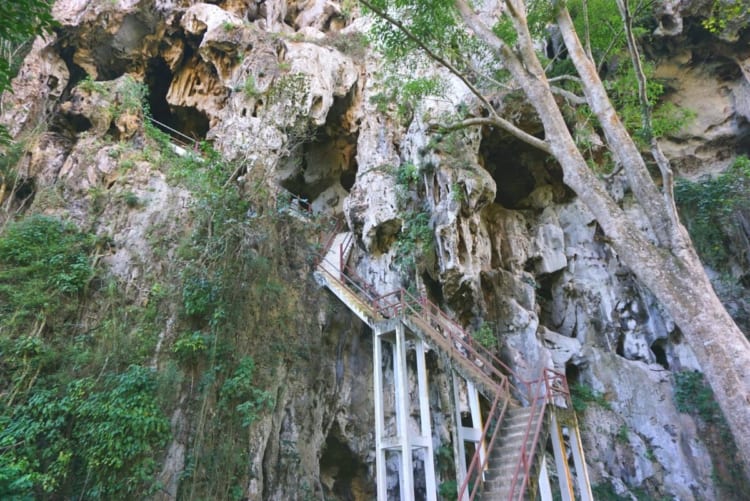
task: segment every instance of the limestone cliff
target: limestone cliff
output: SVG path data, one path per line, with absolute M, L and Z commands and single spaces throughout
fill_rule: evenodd
M 431 298 L 469 330 L 488 332 L 502 357 L 521 375 L 533 377 L 543 365 L 565 371 L 571 384 L 588 391 L 588 406 L 580 414 L 592 483 L 625 499 L 726 500 L 732 458 L 723 458 L 722 440 L 700 420 L 677 409 L 674 373 L 700 369 L 671 319 L 621 264 L 584 205 L 563 185 L 561 173 L 543 154 L 500 131 L 472 129 L 444 135 L 430 126 L 431 119 L 472 104 L 469 93 L 452 77 L 433 67 L 418 70 L 443 81 L 442 97 L 426 98 L 403 109 L 389 93 L 388 69 L 363 36 L 370 23 L 348 2 L 267 0 L 263 2 L 228 0 L 206 3 L 174 0 L 56 1 L 53 11 L 61 26 L 52 34 L 36 40 L 2 105 L 1 121 L 22 147 L 4 171 L 0 200 L 4 225 L 17 216 L 43 214 L 70 220 L 102 241 L 96 251 L 97 277 L 86 291 L 74 323 L 95 333 L 113 311 L 129 311 L 115 322 L 133 324 L 151 306 L 149 329 L 127 332 L 128 341 L 91 338 L 114 350 L 142 353 L 117 356 L 169 376 L 163 409 L 170 419 L 169 440 L 153 452 L 155 485 L 146 494 L 159 499 L 373 499 L 372 345 L 368 329 L 311 280 L 312 257 L 327 237 L 332 219 L 343 218 L 357 239 L 350 263 L 367 283 L 382 294 L 403 286 Z M 750 144 L 750 54 L 747 29 L 730 25 L 717 37 L 701 29 L 700 20 L 710 16 L 711 2 L 684 1 L 660 4 L 648 54 L 668 88 L 665 99 L 695 112 L 695 119 L 662 145 L 680 174 L 691 179 L 725 170 Z M 254 358 L 256 389 L 270 397 L 244 425 L 222 416 L 222 400 L 241 363 L 224 375 L 220 363 L 242 355 Z M 428 356 L 435 447 L 449 450 L 454 421 L 447 369 L 436 356 Z M 188 303 L 191 279 L 208 277 L 213 265 L 233 288 L 229 320 Z M 732 256 L 735 289 L 726 297 L 737 320 L 748 326 L 748 234 Z M 499 97 L 498 106 L 533 132 L 537 125 L 524 104 Z M 624 176 L 615 172 L 607 180 L 621 204 L 637 215 Z M 224 219 L 208 188 L 236 194 Z M 191 141 L 208 141 L 223 159 L 221 168 Z M 439 465 L 441 483 L 452 480 L 451 463 Z M 208 245 L 217 234 L 236 244 Z M 114 370 L 107 358 L 92 372 Z M 220 352 L 199 344 L 227 342 Z M 190 238 L 204 242 L 200 248 L 183 245 Z M 41 326 L 41 337 L 57 335 Z M 148 121 L 142 99 L 156 122 Z M 174 154 L 176 141 L 187 143 Z

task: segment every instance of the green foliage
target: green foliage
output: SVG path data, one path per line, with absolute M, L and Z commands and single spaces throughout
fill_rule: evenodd
M 670 103 L 661 104 L 660 99 L 666 91 L 663 84 L 653 77 L 654 73 L 654 65 L 646 62 L 643 66 L 647 81 L 647 93 L 652 111 L 652 130 L 643 130 L 641 102 L 640 104 L 638 93 L 633 91 L 639 86 L 632 65 L 621 65 L 613 79 L 605 80 L 604 84 L 613 103 L 617 109 L 623 123 L 636 140 L 646 147 L 651 137 L 659 139 L 667 135 L 676 133 L 684 127 L 694 115 L 692 111 L 674 106 Z
M 94 246 L 94 236 L 79 232 L 75 225 L 47 216 L 33 216 L 9 225 L 0 238 L 0 331 L 21 329 L 35 319 L 43 322 L 49 318 L 59 322 L 75 307 L 77 298 L 93 274 L 89 254 Z
M 727 271 L 731 261 L 732 239 L 733 235 L 741 235 L 742 231 L 737 215 L 744 211 L 750 210 L 750 159 L 744 155 L 737 158 L 726 171 L 715 177 L 704 177 L 697 181 L 679 180 L 675 186 L 675 196 L 682 218 L 688 229 L 696 249 L 705 263 L 720 271 Z
M 599 501 L 629 501 L 631 498 L 628 496 L 622 496 L 618 495 L 614 487 L 611 483 L 601 483 L 592 485 L 592 493 L 595 499 Z
M 406 272 L 415 269 L 417 260 L 424 257 L 433 252 L 434 246 L 434 240 L 433 231 L 430 222 L 430 213 L 426 211 L 419 212 L 407 211 L 403 216 L 404 223 L 401 231 L 395 244 L 395 262 L 402 272 Z
M 725 31 L 731 21 L 737 20 L 747 16 L 750 11 L 750 7 L 744 0 L 714 0 L 711 13 L 709 17 L 701 22 L 702 26 L 712 34 L 718 35 Z M 747 22 L 743 24 L 746 26 Z
M 706 422 L 711 423 L 722 419 L 722 414 L 714 398 L 712 390 L 705 381 L 702 373 L 695 371 L 682 371 L 674 374 L 675 380 L 675 403 L 677 408 L 680 412 L 696 414 Z
M 396 172 L 396 181 L 399 186 L 406 188 L 411 187 L 420 180 L 420 172 L 418 167 L 412 163 L 406 163 L 399 166 Z
M 114 119 L 125 113 L 130 113 L 142 110 L 148 94 L 148 87 L 143 83 L 137 81 L 128 74 L 126 74 L 123 81 L 116 90 L 116 102 L 112 111 Z
M 618 429 L 616 436 L 616 440 L 621 443 L 626 444 L 629 442 L 628 436 L 629 434 L 627 425 L 623 424 Z
M 589 404 L 594 404 L 611 411 L 611 406 L 602 393 L 597 392 L 590 387 L 586 385 L 578 383 L 570 387 L 572 401 L 574 410 L 579 413 L 583 412 L 588 408 Z
M 245 94 L 248 98 L 256 98 L 262 95 L 262 92 L 258 90 L 255 78 L 253 75 L 248 75 L 243 86 L 243 90 Z
M 384 79 L 382 83 L 383 90 L 371 97 L 371 101 L 380 113 L 393 115 L 401 124 L 406 125 L 412 121 L 417 106 L 421 100 L 428 96 L 442 96 L 445 92 L 445 84 L 438 78 L 423 78 L 409 79 L 401 75 L 393 74 Z
M 457 16 L 453 2 L 449 0 L 417 0 L 409 2 L 386 0 L 376 0 L 371 3 L 375 8 L 386 12 L 398 19 L 419 39 L 423 41 L 426 45 L 440 53 L 458 55 L 460 48 L 467 46 L 467 37 L 465 32 L 457 22 Z M 372 29 L 373 38 L 377 45 L 390 60 L 400 59 L 416 50 L 417 46 L 413 40 L 409 38 L 382 19 L 376 18 L 375 24 Z
M 78 83 L 78 88 L 86 92 L 93 94 L 98 94 L 102 95 L 106 93 L 107 89 L 104 83 L 94 80 L 91 75 L 87 75 L 85 78 Z
M 0 2 L 0 42 L 8 42 L 15 45 L 25 43 L 30 39 L 43 32 L 48 32 L 57 25 L 51 14 L 51 2 L 47 0 L 20 0 Z M 14 76 L 8 60 L 0 57 L 0 94 L 10 87 L 10 80 Z
M 491 351 L 497 350 L 498 344 L 498 340 L 493 325 L 487 322 L 483 322 L 478 329 L 472 332 L 472 336 L 478 343 Z
M 369 44 L 369 39 L 365 34 L 354 31 L 344 33 L 340 32 L 332 33 L 328 35 L 327 43 L 334 47 L 341 52 L 357 60 L 361 60 L 365 58 Z
M 190 365 L 194 365 L 201 359 L 205 357 L 211 344 L 211 339 L 209 338 L 200 331 L 194 331 L 194 332 L 180 336 L 174 343 L 172 350 L 176 358 L 183 363 Z
M 156 467 L 153 450 L 163 447 L 169 435 L 169 423 L 154 400 L 155 379 L 151 371 L 137 366 L 132 366 L 120 375 L 108 375 L 103 381 L 90 377 L 74 380 L 61 389 L 52 381 L 40 383 L 28 399 L 12 408 L 0 407 L 1 415 L 4 425 L 0 430 L 0 498 L 28 499 L 57 493 L 68 492 L 82 498 L 123 498 L 150 491 Z
M 448 480 L 440 483 L 438 490 L 438 493 L 444 501 L 455 501 L 458 496 L 458 485 L 456 479 L 452 480 Z
M 242 417 L 241 425 L 248 428 L 259 416 L 262 411 L 273 407 L 274 402 L 271 394 L 254 386 L 253 379 L 255 364 L 251 357 L 246 356 L 240 359 L 231 377 L 227 378 L 220 390 L 220 396 L 219 407 L 230 412 L 234 411 Z

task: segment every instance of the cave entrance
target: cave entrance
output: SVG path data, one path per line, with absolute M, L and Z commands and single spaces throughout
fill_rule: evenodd
M 346 443 L 337 424 L 334 424 L 327 437 L 320 461 L 320 473 L 326 499 L 333 499 L 341 501 L 362 501 L 374 498 L 376 494 L 373 488 L 374 481 L 368 476 L 367 467 L 352 451 Z
M 313 211 L 317 213 L 340 213 L 343 209 L 343 201 L 354 185 L 358 167 L 356 160 L 358 134 L 350 120 L 350 111 L 354 101 L 355 87 L 350 93 L 343 97 L 335 99 L 328 113 L 325 124 L 305 137 L 297 138 L 299 143 L 292 146 L 279 171 L 278 183 L 295 196 L 310 204 Z
M 562 171 L 557 163 L 549 162 L 550 157 L 543 152 L 513 137 L 495 130 L 484 129 L 479 149 L 480 161 L 485 169 L 490 173 L 496 184 L 496 196 L 494 202 L 508 209 L 516 209 L 525 208 L 524 200 L 538 187 L 549 184 L 555 187 L 554 193 L 560 198 L 566 198 L 566 192 L 562 180 Z
M 148 102 L 151 114 L 158 128 L 171 136 L 179 142 L 184 142 L 189 138 L 195 141 L 203 141 L 210 127 L 209 118 L 201 111 L 193 107 L 172 106 L 167 101 L 167 95 L 174 75 L 162 57 L 157 57 L 149 60 L 145 74 L 145 83 L 149 89 Z
M 650 348 L 655 357 L 656 362 L 663 367 L 668 370 L 669 369 L 669 365 L 666 348 L 666 339 L 658 339 L 651 344 Z

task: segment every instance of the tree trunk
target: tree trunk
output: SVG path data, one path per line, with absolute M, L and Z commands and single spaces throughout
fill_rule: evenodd
M 510 14 L 518 31 L 518 54 L 510 50 L 476 15 L 463 0 L 457 0 L 458 9 L 469 28 L 496 51 L 537 112 L 544 127 L 545 138 L 564 173 L 564 181 L 589 208 L 620 258 L 656 297 L 675 322 L 694 352 L 727 420 L 744 463 L 746 475 L 750 478 L 750 343 L 728 314 L 716 295 L 692 246 L 680 247 L 675 254 L 654 244 L 627 216 L 607 192 L 600 180 L 592 173 L 578 149 L 556 102 L 541 65 L 534 52 L 523 11 L 515 0 L 508 2 Z M 618 119 L 610 114 L 611 105 L 606 94 L 598 93 L 601 83 L 586 81 L 588 75 L 583 73 L 582 78 L 590 106 L 603 112 L 612 118 L 605 127 L 610 146 L 623 163 L 634 162 L 636 171 L 642 170 L 643 158 L 633 159 L 632 139 L 624 140 L 622 135 L 627 133 Z M 661 201 L 654 183 L 637 174 L 635 183 L 651 183 L 641 187 L 647 200 L 654 202 L 645 211 L 652 224 L 666 233 L 680 229 L 669 228 L 669 216 L 665 211 L 660 214 L 656 210 Z

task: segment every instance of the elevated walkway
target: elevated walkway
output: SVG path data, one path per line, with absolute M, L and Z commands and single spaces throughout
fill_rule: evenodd
M 376 434 L 378 501 L 388 499 L 386 462 L 389 450 L 400 454 L 399 491 L 401 500 L 413 499 L 413 450 L 426 455 L 424 459 L 428 500 L 437 499 L 432 451 L 427 384 L 424 372 L 424 342 L 439 353 L 455 372 L 467 381 L 469 388 L 476 388 L 491 404 L 490 411 L 480 418 L 478 401 L 472 405 L 474 429 L 467 431 L 461 424 L 461 416 L 457 412 L 458 446 L 454 448 L 458 486 L 458 500 L 506 500 L 535 499 L 538 494 L 544 501 L 553 499 L 543 458 L 548 435 L 553 439 L 563 501 L 575 499 L 562 431 L 554 412 L 559 406 L 567 410 L 566 426 L 575 438 L 572 454 L 576 464 L 579 498 L 588 501 L 592 498 L 565 375 L 545 368 L 536 380 L 521 382 L 508 367 L 434 304 L 424 298 L 415 298 L 403 289 L 380 296 L 347 266 L 354 242 L 354 235 L 339 228 L 329 238 L 315 272 L 317 283 L 327 288 L 364 322 L 372 328 L 375 338 L 374 346 Z M 387 437 L 384 425 L 382 351 L 383 342 L 393 343 L 397 432 L 394 437 Z M 418 433 L 408 431 L 409 395 L 406 374 L 406 333 L 412 334 L 416 340 L 419 403 L 421 428 Z M 463 460 L 465 440 L 473 440 L 475 453 L 468 468 Z M 521 404 L 521 399 L 529 404 L 525 408 Z M 519 386 L 511 385 L 511 377 Z

